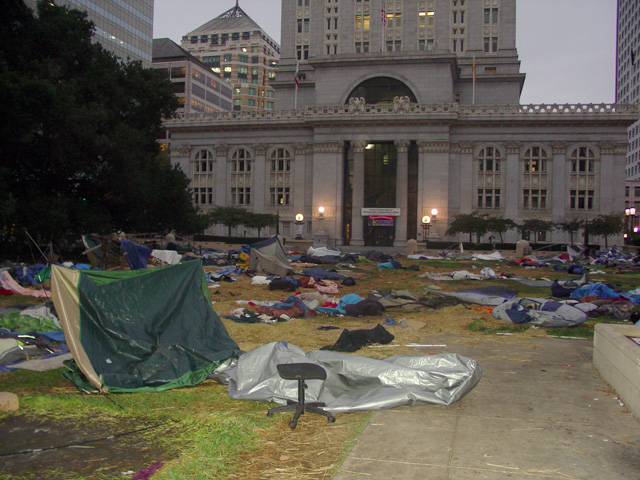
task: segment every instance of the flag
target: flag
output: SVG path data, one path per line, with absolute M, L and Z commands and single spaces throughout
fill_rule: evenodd
M 381 14 L 382 18 L 382 22 L 386 27 L 386 10 L 385 1 L 383 0 L 382 3 Z
M 299 78 L 298 74 L 299 70 L 299 64 L 297 61 L 296 65 L 296 69 L 294 75 L 294 79 L 296 87 L 297 88 L 299 88 Z

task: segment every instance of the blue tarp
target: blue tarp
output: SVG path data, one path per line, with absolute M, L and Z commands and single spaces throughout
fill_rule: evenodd
M 143 269 L 146 268 L 148 259 L 151 254 L 152 249 L 143 245 L 136 244 L 123 238 L 120 242 L 121 244 L 121 249 L 124 253 L 131 270 Z
M 579 299 L 583 297 L 596 295 L 603 299 L 616 299 L 620 298 L 620 293 L 615 291 L 606 285 L 599 282 L 591 285 L 586 285 L 578 288 L 572 292 L 570 297 L 573 298 Z

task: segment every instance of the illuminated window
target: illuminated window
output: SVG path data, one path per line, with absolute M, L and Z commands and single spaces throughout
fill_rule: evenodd
M 547 209 L 548 178 L 548 159 L 546 151 L 540 147 L 531 147 L 526 150 L 523 156 L 524 167 L 523 176 L 523 209 Z
M 269 177 L 270 205 L 290 205 L 291 176 L 291 155 L 289 151 L 283 148 L 277 148 L 271 154 L 269 162 Z

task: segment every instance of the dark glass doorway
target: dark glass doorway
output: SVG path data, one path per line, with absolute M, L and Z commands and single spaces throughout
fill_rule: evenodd
M 365 166 L 364 191 L 364 208 L 396 208 L 397 152 L 394 142 L 370 143 L 365 150 L 364 160 Z M 392 246 L 395 238 L 395 226 L 369 226 L 368 217 L 362 217 L 365 246 Z

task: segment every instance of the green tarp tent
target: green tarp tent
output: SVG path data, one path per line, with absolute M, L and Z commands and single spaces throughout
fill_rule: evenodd
M 52 267 L 52 293 L 55 306 L 78 371 L 71 368 L 67 376 L 83 389 L 94 388 L 102 392 L 157 391 L 199 384 L 221 362 L 239 354 L 239 348 L 229 335 L 213 308 L 200 261 L 190 261 L 178 265 L 129 271 L 103 271 L 72 270 L 56 266 Z

